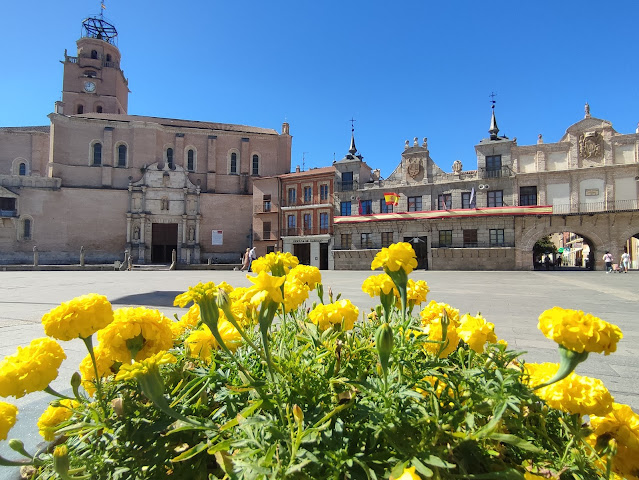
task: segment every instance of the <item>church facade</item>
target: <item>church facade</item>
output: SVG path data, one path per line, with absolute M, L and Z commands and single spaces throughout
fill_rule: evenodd
M 77 42 L 77 54 L 71 57 L 65 50 L 62 101 L 57 103 L 46 127 L 0 127 L 0 263 L 30 263 L 37 248 L 41 263 L 76 263 L 83 247 L 87 262 L 102 263 L 121 259 L 127 249 L 135 263 L 168 263 L 175 249 L 178 263 L 237 263 L 242 252 L 251 244 L 253 182 L 260 177 L 284 174 L 290 171 L 292 137 L 285 122 L 280 132 L 268 128 L 142 116 L 128 114 L 128 82 L 120 66 L 121 59 L 115 28 L 101 18 L 95 17 L 83 21 L 83 35 Z

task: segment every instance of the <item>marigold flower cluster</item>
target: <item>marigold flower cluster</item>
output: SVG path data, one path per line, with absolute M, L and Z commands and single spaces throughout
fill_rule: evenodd
M 107 378 L 115 373 L 115 369 L 120 363 L 113 359 L 110 352 L 106 346 L 100 346 L 94 349 L 94 353 L 98 374 L 100 379 Z M 95 381 L 96 382 L 94 365 L 90 355 L 89 354 L 80 362 L 79 369 L 82 380 L 82 385 L 89 395 L 93 396 L 96 390 Z
M 64 399 L 57 402 L 57 406 L 53 404 L 48 407 L 40 417 L 37 423 L 40 435 L 44 438 L 45 441 L 50 441 L 54 440 L 57 427 L 71 417 L 73 413 L 73 409 L 77 407 L 79 403 L 73 400 Z
M 161 351 L 151 356 L 143 359 L 132 364 L 126 364 L 121 366 L 116 377 L 116 381 L 123 381 L 135 379 L 148 373 L 159 366 L 164 364 L 175 363 L 177 360 L 175 356 L 165 351 Z
M 182 335 L 186 330 L 191 330 L 196 328 L 201 319 L 200 308 L 198 304 L 194 303 L 184 315 L 176 322 L 172 322 L 171 327 L 172 333 L 175 340 Z
M 349 330 L 353 328 L 355 322 L 359 315 L 359 309 L 350 302 L 350 300 L 345 299 L 329 304 L 318 304 L 309 314 L 309 319 L 318 326 L 321 331 L 325 330 L 335 325 L 343 325 L 344 330 Z
M 115 310 L 113 323 L 98 332 L 98 341 L 109 353 L 112 359 L 124 363 L 129 363 L 134 360 L 142 360 L 158 352 L 169 349 L 173 344 L 172 321 L 158 311 L 142 307 L 132 308 L 128 307 Z M 131 353 L 129 340 L 139 342 L 141 347 L 133 360 Z
M 412 246 L 406 242 L 399 242 L 383 248 L 376 255 L 371 264 L 371 270 L 375 270 L 379 268 L 387 269 L 392 272 L 397 272 L 400 268 L 404 270 L 406 274 L 410 274 L 417 266 L 416 255 Z
M 203 325 L 198 329 L 191 332 L 184 342 L 188 349 L 189 355 L 195 358 L 199 358 L 207 362 L 211 361 L 212 351 L 221 348 L 207 325 Z M 222 339 L 229 350 L 235 351 L 242 341 L 242 338 L 239 332 L 231 323 L 226 320 L 222 320 L 218 322 L 218 330 Z
M 423 349 L 436 356 L 439 351 L 439 358 L 445 358 L 457 348 L 460 338 L 457 332 L 457 328 L 459 324 L 459 310 L 455 309 L 448 304 L 431 301 L 420 313 L 424 334 L 428 335 L 428 340 L 437 342 L 441 342 L 443 338 L 441 320 L 445 310 L 448 317 L 449 323 L 446 330 L 446 343 L 443 349 L 440 343 L 423 342 Z
M 544 400 L 550 407 L 573 414 L 603 416 L 612 410 L 613 398 L 601 380 L 578 375 L 573 372 L 562 380 L 536 390 L 537 395 Z M 552 378 L 559 369 L 559 364 L 553 363 L 544 363 L 540 364 L 526 363 L 525 370 L 528 375 L 528 383 L 531 388 L 543 384 Z
M 418 305 L 426 301 L 427 295 L 430 291 L 427 282 L 422 280 L 415 281 L 411 279 L 408 279 L 407 288 L 407 300 L 409 304 L 413 306 Z M 396 294 L 399 300 L 399 294 L 397 291 Z
M 56 307 L 42 317 L 42 323 L 47 335 L 62 341 L 67 341 L 77 338 L 87 338 L 113 321 L 113 313 L 112 306 L 105 296 L 92 293 L 77 297 Z
M 271 252 L 264 256 L 256 259 L 252 262 L 251 267 L 252 271 L 257 274 L 264 273 L 271 273 L 276 276 L 283 276 L 289 273 L 291 269 L 297 266 L 299 263 L 298 259 L 289 252 Z
M 321 284 L 322 280 L 320 271 L 317 267 L 300 264 L 290 270 L 287 276 L 287 282 L 292 281 L 307 285 L 311 291 L 315 289 L 317 284 Z
M 284 285 L 284 293 L 283 297 L 285 310 L 288 312 L 297 309 L 302 303 L 308 299 L 309 295 L 309 287 L 306 283 L 300 282 L 287 278 L 287 279 Z
M 18 347 L 15 355 L 5 357 L 0 363 L 0 397 L 12 396 L 19 398 L 31 392 L 44 390 L 58 375 L 58 369 L 66 356 L 61 346 L 54 340 L 47 337 L 35 339 L 26 347 Z
M 440 398 L 441 394 L 446 390 L 447 396 L 451 396 L 455 393 L 453 391 L 441 377 L 430 375 L 426 375 L 422 380 L 422 382 L 429 384 L 434 390 L 436 397 Z M 430 392 L 421 388 L 417 387 L 415 390 L 425 396 L 429 396 Z
M 461 318 L 457 331 L 459 337 L 473 350 L 478 353 L 482 353 L 486 343 L 497 343 L 498 339 L 494 331 L 494 324 L 485 320 L 481 315 L 473 316 L 466 314 Z
M 393 478 L 390 480 L 421 480 L 421 477 L 415 473 L 415 467 L 411 467 L 409 468 L 404 468 L 404 469 L 401 476 L 396 478 L 397 479 Z
M 639 415 L 633 412 L 628 405 L 613 403 L 611 411 L 606 416 L 591 416 L 590 421 L 592 432 L 587 441 L 593 446 L 597 445 L 599 440 L 616 440 L 617 453 L 612 460 L 613 471 L 624 478 L 631 479 L 637 478 L 637 472 L 639 472 Z
M 586 314 L 582 311 L 554 307 L 540 314 L 538 327 L 546 337 L 558 343 L 567 349 L 577 352 L 588 352 L 609 354 L 616 351 L 617 342 L 623 337 L 621 330 L 616 326 L 600 319 L 590 314 Z
M 372 297 L 377 297 L 382 294 L 389 295 L 393 291 L 396 295 L 400 295 L 396 290 L 395 285 L 390 276 L 385 273 L 376 275 L 372 275 L 365 279 L 362 285 L 362 291 L 368 294 Z
M 257 276 L 246 276 L 253 284 L 253 286 L 248 288 L 245 294 L 245 299 L 256 307 L 262 304 L 265 300 L 269 300 L 275 303 L 282 303 L 283 299 L 281 287 L 285 281 L 285 276 L 274 276 L 269 274 L 264 271 L 260 271 Z
M 4 402 L 0 402 L 0 440 L 6 440 L 10 430 L 15 424 L 18 411 L 17 407 L 11 404 Z
M 206 283 L 198 283 L 197 285 L 189 287 L 187 291 L 177 296 L 174 300 L 174 306 L 184 307 L 192 302 L 197 304 L 209 300 L 215 300 L 219 288 L 222 288 L 228 292 L 233 289 L 225 281 L 223 284 L 217 285 L 213 282 L 208 282 Z

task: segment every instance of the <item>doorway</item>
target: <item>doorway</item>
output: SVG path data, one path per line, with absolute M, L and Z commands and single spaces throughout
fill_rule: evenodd
M 310 243 L 302 243 L 298 244 L 293 244 L 293 253 L 298 259 L 300 264 L 306 265 L 310 265 Z
M 427 236 L 416 236 L 414 237 L 404 237 L 404 242 L 407 242 L 411 244 L 416 254 L 416 258 L 418 263 L 417 269 L 423 269 L 428 270 L 428 251 Z
M 328 243 L 320 243 L 320 247 L 319 268 L 321 270 L 328 270 Z
M 178 224 L 170 224 L 152 223 L 152 238 L 151 261 L 153 263 L 171 263 L 171 257 L 173 249 L 177 250 L 178 230 Z

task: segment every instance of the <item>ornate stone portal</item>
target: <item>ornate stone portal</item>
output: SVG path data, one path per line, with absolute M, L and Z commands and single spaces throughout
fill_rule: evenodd
M 143 169 L 143 176 L 139 181 L 129 183 L 129 208 L 127 214 L 126 246 L 136 263 L 170 263 L 172 250 L 176 249 L 178 263 L 200 263 L 200 187 L 195 185 L 189 180 L 187 172 L 179 165 L 170 170 L 166 164 L 155 163 Z
M 582 158 L 592 159 L 601 157 L 603 153 L 603 136 L 598 132 L 585 132 L 579 136 L 579 153 Z

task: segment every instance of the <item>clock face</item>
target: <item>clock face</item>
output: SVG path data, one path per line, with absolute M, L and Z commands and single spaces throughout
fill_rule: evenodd
M 96 84 L 93 82 L 87 81 L 89 82 L 85 82 L 84 86 L 84 90 L 89 93 L 93 93 L 96 89 Z

